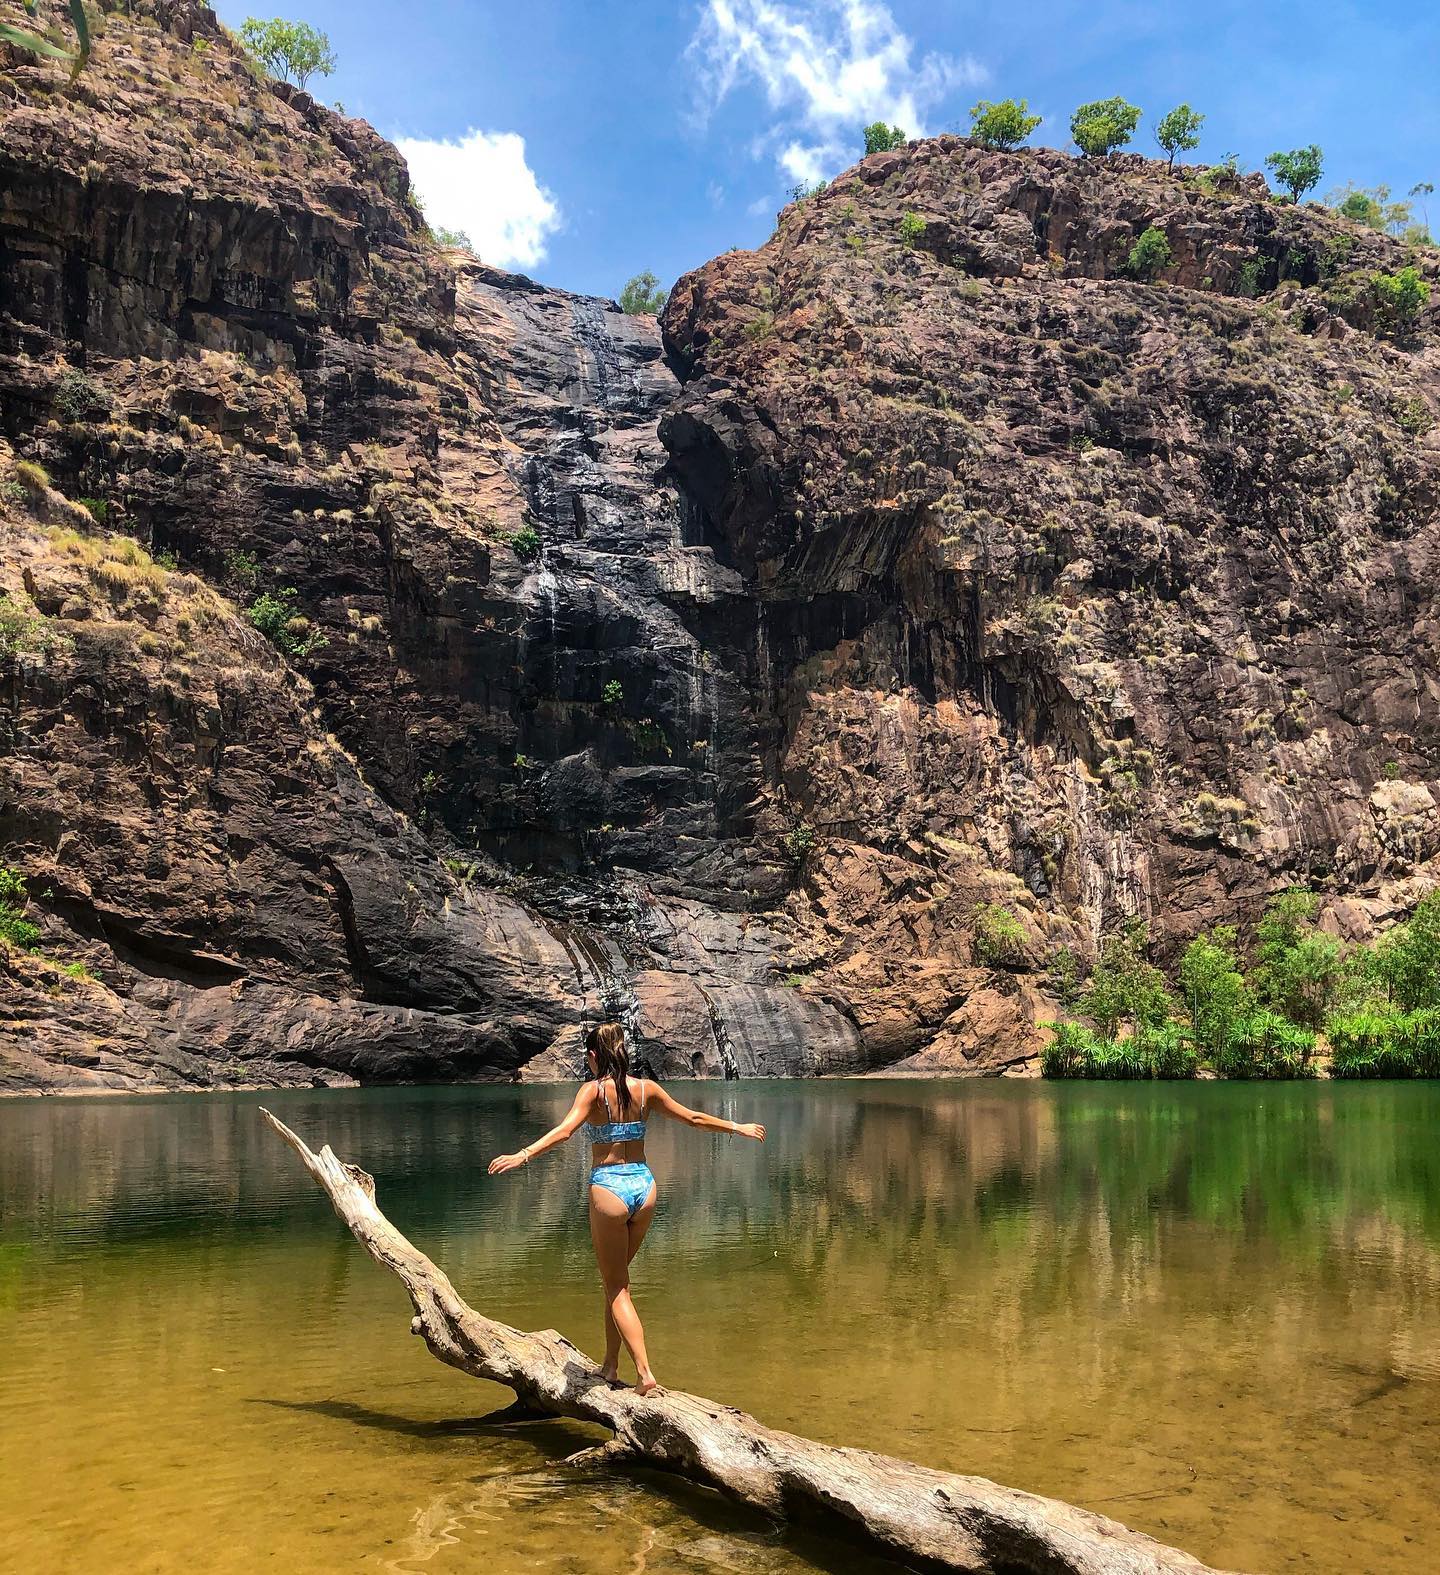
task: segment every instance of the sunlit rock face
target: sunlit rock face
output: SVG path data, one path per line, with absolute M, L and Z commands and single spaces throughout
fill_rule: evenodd
M 834 832 L 824 868 L 865 855 L 899 860 L 917 890 L 935 882 L 924 923 L 953 935 L 983 871 L 1038 931 L 1088 938 L 1121 913 L 1140 913 L 1166 946 L 1215 921 L 1246 921 L 1266 893 L 1294 881 L 1320 884 L 1344 927 L 1405 902 L 1429 879 L 1436 852 L 1436 461 L 1433 308 L 1405 332 L 1377 317 L 1369 279 L 1408 261 L 1400 244 L 1314 209 L 1277 205 L 1256 177 L 1209 185 L 1134 156 L 1089 162 L 1046 151 L 1002 155 L 947 136 L 858 164 L 817 197 L 786 209 L 767 246 L 719 258 L 677 285 L 665 316 L 666 339 L 687 386 L 660 429 L 709 539 L 752 589 L 765 648 L 783 651 L 769 701 L 782 722 L 774 776 L 802 815 Z M 1129 249 L 1148 226 L 1166 231 L 1173 257 L 1152 282 L 1131 276 Z
M 0 457 L 42 464 L 50 481 L 0 489 L 3 588 L 46 619 L 47 639 L 3 664 L 0 859 L 26 874 L 46 959 L 87 964 L 89 981 L 13 952 L 0 961 L 0 1087 L 575 1076 L 584 1024 L 619 1010 L 652 1071 L 709 1076 L 1019 1069 L 1034 1053 L 1051 949 L 1089 950 L 1106 923 L 1139 912 L 1166 947 L 1300 879 L 1326 887 L 1336 924 L 1358 933 L 1423 887 L 1436 854 L 1433 333 L 1377 321 L 1367 279 L 1404 261 L 1397 243 L 1233 182 L 1214 191 L 1141 159 L 987 154 L 953 137 L 870 158 L 782 217 L 764 248 L 725 255 L 676 285 L 662 326 L 436 248 L 410 196 L 404 163 L 370 128 L 253 74 L 200 5 L 143 2 L 111 15 L 79 81 L 11 50 L 0 58 Z M 976 907 L 1008 908 L 1025 939 L 1003 957 L 975 946 Z M 1173 256 L 1154 281 L 1128 276 L 1128 248 L 1148 225 L 1165 229 Z M 259 596 L 279 599 L 285 659 L 244 614 Z

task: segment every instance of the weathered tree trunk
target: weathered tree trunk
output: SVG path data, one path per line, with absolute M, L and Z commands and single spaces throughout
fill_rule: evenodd
M 637 1462 L 707 1485 L 768 1516 L 803 1520 L 913 1568 L 981 1575 L 1062 1575 L 1203 1575 L 1208 1568 L 1190 1556 L 1096 1514 L 974 1477 L 952 1475 L 863 1450 L 833 1447 L 766 1427 L 742 1411 L 685 1393 L 663 1389 L 643 1398 L 603 1380 L 598 1366 L 554 1330 L 523 1333 L 471 1310 L 441 1271 L 393 1227 L 376 1205 L 373 1177 L 339 1159 L 327 1145 L 317 1155 L 289 1128 L 263 1109 L 266 1120 L 292 1146 L 366 1252 L 401 1279 L 416 1311 L 410 1327 L 439 1359 L 469 1374 L 511 1387 L 524 1411 L 600 1424 L 614 1433 L 613 1441 L 573 1458 Z

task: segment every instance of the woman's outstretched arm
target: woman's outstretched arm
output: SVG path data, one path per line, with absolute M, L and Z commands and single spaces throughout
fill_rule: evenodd
M 595 1099 L 594 1083 L 586 1083 L 578 1092 L 570 1110 L 563 1120 L 535 1142 L 516 1153 L 499 1155 L 488 1166 L 489 1175 L 502 1174 L 520 1167 L 537 1155 L 568 1140 L 584 1122 Z
M 658 1083 L 651 1081 L 648 1084 L 649 1108 L 657 1109 L 670 1118 L 698 1129 L 716 1131 L 745 1136 L 761 1142 L 765 1140 L 765 1127 L 758 1123 L 738 1123 L 688 1108 L 672 1098 Z

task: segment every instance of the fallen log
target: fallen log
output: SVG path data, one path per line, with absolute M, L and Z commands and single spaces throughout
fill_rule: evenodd
M 642 1397 L 605 1381 L 597 1365 L 553 1329 L 527 1334 L 477 1313 L 462 1300 L 445 1274 L 401 1234 L 377 1207 L 373 1177 L 338 1158 L 326 1144 L 317 1155 L 286 1125 L 263 1108 L 261 1114 L 299 1156 L 365 1251 L 402 1280 L 415 1310 L 411 1328 L 441 1362 L 512 1389 L 517 1399 L 509 1414 L 569 1418 L 600 1425 L 613 1433 L 611 1441 L 571 1457 L 572 1462 L 645 1465 L 706 1485 L 768 1517 L 802 1521 L 914 1569 L 986 1575 L 1215 1575 L 1197 1560 L 1103 1516 L 1054 1500 L 858 1449 L 831 1446 L 772 1429 L 733 1407 L 667 1388 Z

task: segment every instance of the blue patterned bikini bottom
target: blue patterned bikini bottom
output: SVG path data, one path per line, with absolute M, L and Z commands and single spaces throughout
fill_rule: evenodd
M 626 1206 L 629 1218 L 633 1218 L 656 1184 L 653 1175 L 646 1163 L 610 1163 L 592 1168 L 589 1184 L 607 1189 Z

